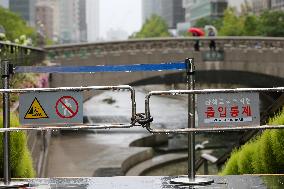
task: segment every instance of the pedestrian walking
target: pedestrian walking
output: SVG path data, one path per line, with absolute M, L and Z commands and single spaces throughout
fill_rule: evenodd
M 212 51 L 216 51 L 216 45 L 215 40 L 210 40 L 209 47 L 211 52 Z M 213 28 L 210 27 L 209 29 L 208 36 L 211 37 L 215 37 L 216 35 L 216 34 L 213 29 Z
M 200 37 L 205 35 L 205 33 L 202 29 L 193 27 L 188 30 L 194 37 Z M 199 51 L 200 44 L 199 43 L 199 39 L 196 39 L 195 42 L 194 47 L 195 51 Z

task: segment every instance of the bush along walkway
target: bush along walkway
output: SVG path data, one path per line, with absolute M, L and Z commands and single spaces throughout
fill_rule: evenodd
M 264 131 L 261 135 L 253 139 L 249 142 L 240 148 L 233 151 L 230 158 L 225 165 L 224 169 L 222 170 L 221 175 L 251 174 L 279 174 L 284 173 L 284 129 L 278 129 L 276 130 L 268 130 Z M 284 125 L 284 107 L 282 112 L 277 115 L 269 120 L 269 125 Z
M 35 177 L 35 172 L 33 168 L 31 155 L 27 147 L 27 142 L 26 133 L 24 132 L 11 132 L 10 137 L 10 155 L 11 177 L 14 178 L 28 178 Z M 1 133 L 0 136 L 0 170 L 3 170 L 3 147 L 2 149 L 3 143 L 2 145 L 3 139 L 3 133 Z M 14 115 L 16 114 L 11 114 L 11 127 L 17 127 L 19 126 L 18 117 Z M 1 129 L 3 126 L 3 116 L 0 116 L 0 121 Z M 0 177 L 4 178 L 3 177 L 3 171 L 0 171 Z
M 27 143 L 27 136 L 26 132 L 10 132 L 10 154 L 11 178 L 31 178 L 36 176 L 35 169 L 34 171 L 31 154 L 28 148 Z M 11 82 L 11 88 L 22 88 L 35 87 L 33 88 L 42 87 L 48 87 L 48 74 L 18 74 L 17 77 L 14 76 Z M 10 127 L 17 127 L 20 125 L 16 110 L 18 105 L 18 95 L 11 94 L 10 96 L 11 102 L 10 100 L 12 106 L 14 110 L 11 114 L 10 120 L 11 120 Z M 0 133 L 0 170 L 3 170 L 3 133 Z M 3 128 L 3 123 L 2 102 L 0 105 L 0 127 Z M 3 177 L 3 171 L 0 171 L 0 177 L 4 178 Z

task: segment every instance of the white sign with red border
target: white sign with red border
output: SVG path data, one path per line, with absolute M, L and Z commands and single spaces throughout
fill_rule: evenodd
M 243 92 L 241 93 L 224 93 L 202 94 L 197 94 L 197 99 L 198 127 L 226 127 L 249 126 L 255 126 L 260 125 L 259 100 L 259 93 L 253 93 Z

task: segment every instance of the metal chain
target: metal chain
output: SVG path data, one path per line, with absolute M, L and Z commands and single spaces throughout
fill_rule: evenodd
M 152 122 L 153 121 L 153 117 L 152 116 L 148 117 L 147 117 L 145 113 L 137 113 L 135 117 L 134 124 L 137 123 L 141 125 L 142 127 L 146 127 L 147 124 Z

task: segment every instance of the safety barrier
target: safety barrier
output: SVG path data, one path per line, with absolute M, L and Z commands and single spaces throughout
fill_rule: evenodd
M 200 132 L 209 132 L 232 131 L 259 129 L 283 129 L 284 125 L 277 126 L 263 125 L 251 125 L 232 126 L 228 127 L 224 126 L 195 128 L 195 108 L 196 94 L 216 94 L 223 93 L 227 94 L 246 93 L 275 92 L 284 92 L 284 87 L 272 88 L 266 88 L 258 89 L 254 88 L 232 89 L 218 89 L 194 90 L 195 86 L 194 75 L 195 71 L 193 59 L 186 59 L 185 62 L 169 63 L 164 63 L 160 65 L 141 65 L 113 67 L 115 66 L 104 67 L 96 66 L 87 68 L 79 69 L 82 72 L 113 72 L 122 71 L 126 72 L 135 71 L 151 71 L 174 70 L 186 70 L 187 76 L 187 82 L 188 90 L 182 90 L 158 91 L 153 91 L 148 94 L 145 99 L 145 113 L 137 113 L 136 111 L 135 90 L 131 87 L 126 85 L 116 86 L 100 86 L 78 87 L 44 88 L 38 89 L 34 88 L 24 89 L 9 89 L 9 77 L 11 73 L 11 66 L 8 61 L 3 61 L 2 70 L 2 76 L 4 83 L 4 89 L 0 89 L 0 93 L 3 93 L 3 122 L 4 128 L 0 128 L 0 132 L 4 132 L 4 185 L 10 185 L 9 150 L 9 132 L 27 130 L 35 130 L 74 129 L 91 129 L 124 128 L 130 128 L 135 126 L 144 127 L 151 133 L 188 133 L 188 163 L 189 167 L 188 172 L 188 177 L 181 177 L 173 180 L 172 183 L 203 184 L 211 183 L 214 181 L 203 178 L 195 178 L 195 138 L 194 134 Z M 68 92 L 73 91 L 75 92 L 90 91 L 92 90 L 128 90 L 131 94 L 131 121 L 127 124 L 122 123 L 106 124 L 89 124 L 67 123 L 61 123 L 57 125 L 53 123 L 54 126 L 43 125 L 39 126 L 30 126 L 14 128 L 10 128 L 9 112 L 9 94 L 13 93 L 28 94 L 34 94 L 60 92 Z M 153 119 L 150 112 L 150 97 L 157 95 L 188 95 L 188 128 L 178 129 L 154 129 L 150 126 Z M 51 73 L 64 71 L 62 67 L 34 67 L 18 67 L 14 70 L 17 72 L 41 72 L 45 71 Z M 65 72 L 78 72 L 79 67 L 72 67 Z M 58 99 L 67 110 L 72 111 L 68 106 Z M 225 120 L 226 123 L 225 117 L 222 117 L 221 122 Z M 246 109 L 247 114 L 250 109 Z M 212 109 L 209 107 L 208 111 Z
M 159 91 L 152 91 L 146 96 L 145 105 L 145 109 L 146 119 L 150 119 L 151 118 L 150 109 L 150 97 L 152 96 L 163 95 L 190 95 L 201 94 L 232 93 L 232 94 L 236 93 L 249 92 L 249 93 L 256 92 L 260 93 L 271 92 L 283 93 L 284 91 L 284 87 L 277 87 L 275 88 L 250 88 L 228 89 L 214 89 L 192 90 L 181 90 Z M 152 133 L 188 133 L 195 132 L 193 133 L 208 132 L 230 131 L 251 130 L 273 129 L 277 129 L 284 128 L 284 125 L 262 125 L 252 126 L 248 125 L 248 126 L 226 127 L 212 127 L 214 128 L 206 127 L 193 128 L 171 129 L 155 129 L 151 128 L 151 123 L 147 123 L 146 126 L 147 130 Z

